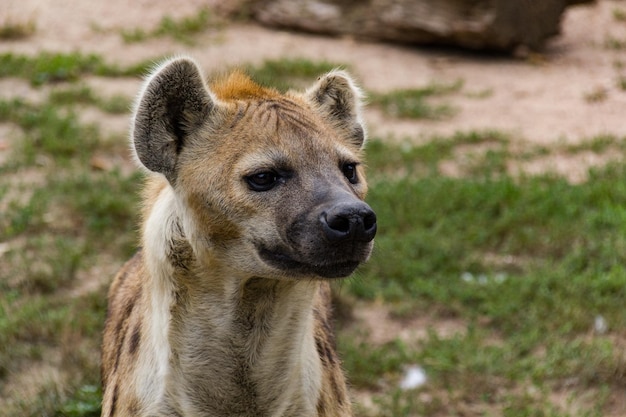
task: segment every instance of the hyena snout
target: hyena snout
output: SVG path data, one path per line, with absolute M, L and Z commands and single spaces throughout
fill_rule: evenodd
M 356 203 L 350 202 L 340 202 L 323 211 L 320 217 L 320 223 L 325 238 L 331 243 L 340 243 L 346 241 L 365 242 L 369 242 L 373 240 L 376 234 L 377 228 L 376 213 L 365 203 L 360 201 Z

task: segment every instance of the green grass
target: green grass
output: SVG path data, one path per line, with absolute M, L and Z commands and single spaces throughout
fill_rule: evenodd
M 33 382 L 39 391 L 36 397 L 16 397 L 5 401 L 0 415 L 51 416 L 99 416 L 100 392 L 92 388 L 99 386 L 99 342 L 105 315 L 106 287 L 74 292 L 81 285 L 87 271 L 100 271 L 106 259 L 114 259 L 119 264 L 135 250 L 138 189 L 142 182 L 140 174 L 123 174 L 118 170 L 92 170 L 89 161 L 94 152 L 111 157 L 120 148 L 103 143 L 98 126 L 80 123 L 76 111 L 80 103 L 101 106 L 105 101 L 86 88 L 78 87 L 65 90 L 55 90 L 43 103 L 35 104 L 19 99 L 0 101 L 0 122 L 13 124 L 21 128 L 22 135 L 15 140 L 11 155 L 0 169 L 0 205 L 2 212 L 0 219 L 0 328 L 0 398 L 12 387 L 5 383 L 31 368 L 51 366 L 60 370 L 58 377 Z
M 387 222 L 377 240 L 381 260 L 363 269 L 367 276 L 354 282 L 356 294 L 370 298 L 381 296 L 392 299 L 396 293 L 423 296 L 442 303 L 456 292 L 463 294 L 473 285 L 459 281 L 462 273 L 485 274 L 505 273 L 510 275 L 506 282 L 516 292 L 529 285 L 535 289 L 550 285 L 551 276 L 557 281 L 564 276 L 596 273 L 590 267 L 599 268 L 604 273 L 625 260 L 618 250 L 626 244 L 622 236 L 626 230 L 626 187 L 610 178 L 624 178 L 626 170 L 618 164 L 593 172 L 590 181 L 575 186 L 554 175 L 515 178 L 506 175 L 492 176 L 485 172 L 461 179 L 448 178 L 438 173 L 435 168 L 391 181 L 373 177 L 374 186 L 370 195 L 371 203 Z M 482 260 L 489 254 L 525 260 L 514 267 L 495 264 Z M 371 158 L 370 171 L 384 171 L 400 166 L 393 157 L 386 161 Z M 401 154 L 401 149 L 389 150 L 389 145 L 374 143 L 370 150 L 386 155 Z M 440 146 L 439 160 L 447 159 L 450 151 Z M 531 285 L 527 274 L 535 274 L 540 281 Z M 467 301 L 475 311 L 476 296 L 468 296 Z M 446 280 L 456 283 L 447 290 L 440 284 Z M 582 302 L 587 288 L 582 286 L 577 302 Z M 427 144 L 412 151 L 424 155 L 421 151 L 433 145 Z M 526 279 L 515 279 L 521 273 L 526 274 Z M 432 156 L 429 164 L 437 166 Z M 481 288 L 481 293 L 486 293 L 490 288 Z
M 52 365 L 61 370 L 62 384 L 38 380 L 32 382 L 41 389 L 36 397 L 26 398 L 15 397 L 8 407 L 0 411 L 1 415 L 39 416 L 43 415 L 66 416 L 66 412 L 78 408 L 72 405 L 78 402 L 91 403 L 91 409 L 99 408 L 100 395 L 93 395 L 88 399 L 84 398 L 84 386 L 98 386 L 99 376 L 99 367 L 93 351 L 97 352 L 104 314 L 104 290 L 97 295 L 91 294 L 77 299 L 73 299 L 56 295 L 17 295 L 12 291 L 5 295 L 0 313 L 0 379 L 17 374 L 31 366 Z M 81 412 L 72 415 L 87 417 L 96 414 Z M 0 384 L 2 390 L 10 388 Z M 29 301 L 20 303 L 19 299 Z
M 612 35 L 607 35 L 604 41 L 604 45 L 605 49 L 617 51 L 620 51 L 626 48 L 626 40 L 616 37 Z
M 107 113 L 114 114 L 125 114 L 129 113 L 131 106 L 131 100 L 127 97 L 120 95 L 114 95 L 107 98 L 103 98 L 97 95 L 90 87 L 83 85 L 74 85 L 67 88 L 54 90 L 49 95 L 48 100 L 51 105 L 56 106 L 68 106 L 72 107 L 78 105 L 91 105 L 99 108 Z
M 430 378 L 426 394 L 442 407 L 435 412 L 448 416 L 462 403 L 486 411 L 495 405 L 503 415 L 600 416 L 608 403 L 599 400 L 577 414 L 569 414 L 554 405 L 547 394 L 568 382 L 572 395 L 590 390 L 621 390 L 626 382 L 626 367 L 618 340 L 626 326 L 626 315 L 622 306 L 626 291 L 626 166 L 614 163 L 591 171 L 589 181 L 575 185 L 553 174 L 513 178 L 504 171 L 493 172 L 487 165 L 483 171 L 474 169 L 461 178 L 449 178 L 438 172 L 438 162 L 450 159 L 454 147 L 495 141 L 505 151 L 510 141 L 491 132 L 437 139 L 420 147 L 396 146 L 373 140 L 369 149 L 370 181 L 374 184 L 368 199 L 380 219 L 375 252 L 371 260 L 349 284 L 349 292 L 365 300 L 383 300 L 393 309 L 396 304 L 403 318 L 434 312 L 443 319 L 452 317 L 468 322 L 466 333 L 444 338 L 433 332 L 412 350 L 395 344 L 379 347 L 340 339 L 348 372 L 357 388 L 371 389 L 370 383 L 381 378 L 391 385 L 400 377 L 396 357 L 423 365 Z M 398 392 L 382 396 L 382 404 L 396 409 L 396 415 L 413 415 L 422 411 L 425 405 L 409 401 L 410 393 Z M 603 151 L 622 142 L 614 137 L 598 137 L 587 146 L 569 147 L 568 152 Z M 608 322 L 609 333 L 590 336 L 597 315 Z M 531 398 L 521 393 L 524 386 L 545 394 Z M 460 394 L 449 407 L 449 393 Z M 392 175 L 394 168 L 404 174 Z M 422 165 L 429 169 L 415 169 Z
M 622 22 L 626 21 L 626 12 L 624 9 L 618 8 L 614 8 L 612 12 L 613 18 L 615 21 Z
M 325 61 L 314 61 L 304 58 L 284 58 L 275 60 L 266 60 L 262 64 L 257 66 L 249 65 L 245 68 L 246 72 L 257 82 L 265 86 L 270 86 L 284 92 L 290 89 L 307 87 L 319 76 L 334 69 L 339 68 L 345 69 L 349 68 L 347 64 L 336 63 Z
M 9 41 L 21 40 L 32 36 L 36 31 L 36 24 L 34 19 L 30 19 L 26 20 L 22 18 L 18 19 L 10 16 L 5 16 L 0 23 L 0 40 Z
M 35 56 L 23 55 L 9 52 L 0 54 L 0 78 L 9 77 L 24 78 L 36 86 L 52 83 L 77 81 L 84 75 L 93 75 L 113 77 L 128 76 L 141 76 L 154 66 L 154 61 L 150 60 L 125 67 L 105 62 L 99 55 L 92 54 L 43 52 Z
M 134 207 L 137 202 L 137 189 L 142 181 L 139 173 L 125 177 L 117 171 L 103 172 L 80 172 L 78 168 L 72 168 L 70 174 L 56 175 L 52 173 L 41 186 L 25 185 L 23 193 L 13 200 L 8 196 L 3 201 L 8 205 L 0 224 L 0 236 L 4 240 L 26 235 L 30 237 L 26 246 L 16 253 L 15 267 L 22 267 L 29 269 L 45 261 L 47 256 L 41 257 L 41 252 L 49 248 L 51 262 L 68 260 L 76 256 L 78 260 L 84 257 L 83 251 L 94 252 L 99 249 L 128 256 L 132 251 L 135 241 L 131 234 L 119 234 L 119 230 L 133 232 L 136 219 Z M 53 268 L 46 267 L 50 276 L 58 278 L 63 275 Z M 51 226 L 53 233 L 47 234 Z M 115 245 L 110 247 L 102 246 L 106 244 Z
M 101 414 L 101 409 L 100 404 L 102 395 L 101 388 L 96 385 L 86 385 L 79 388 L 74 397 L 67 400 L 60 408 L 60 414 L 65 417 L 99 417 Z
M 372 93 L 370 99 L 372 104 L 381 107 L 386 114 L 394 117 L 416 119 L 441 119 L 449 117 L 455 114 L 455 110 L 450 104 L 433 104 L 428 100 L 434 97 L 440 97 L 458 92 L 464 86 L 461 80 L 448 84 L 441 84 L 435 83 L 419 88 L 397 90 L 384 93 Z
M 85 55 L 78 53 L 65 54 L 47 53 L 40 54 L 35 57 L 31 57 L 9 53 L 0 54 L 0 77 L 5 77 L 9 76 L 25 78 L 29 80 L 35 85 L 39 85 L 51 82 L 68 81 L 72 81 L 78 79 L 81 75 L 95 73 L 99 71 L 103 64 L 101 59 L 95 55 Z
M 454 151 L 461 147 L 465 147 L 467 152 L 472 146 L 477 147 L 483 145 L 487 146 L 487 152 L 483 154 L 477 154 L 463 162 L 465 168 L 470 173 L 476 171 L 477 175 L 490 175 L 497 171 L 501 171 L 505 168 L 495 160 L 494 155 L 508 154 L 509 136 L 501 132 L 488 130 L 479 132 L 457 133 L 449 137 L 434 137 L 422 146 L 414 146 L 408 143 L 393 147 L 389 150 L 389 145 L 380 140 L 374 140 L 367 143 L 368 162 L 375 174 L 370 178 L 376 185 L 380 179 L 385 181 L 390 177 L 406 176 L 410 177 L 417 174 L 438 173 L 441 162 L 457 159 Z
M 44 156 L 54 158 L 57 163 L 68 163 L 76 157 L 85 159 L 98 146 L 99 138 L 99 132 L 96 125 L 84 125 L 79 122 L 76 113 L 62 111 L 53 103 L 49 102 L 37 107 L 20 99 L 15 99 L 7 101 L 0 101 L 0 121 L 13 123 L 22 128 L 25 134 L 22 140 L 18 142 L 18 151 L 12 161 L 4 167 L 0 167 L 0 172 L 10 169 L 17 164 L 24 164 L 33 165 Z
M 219 21 L 216 17 L 212 15 L 209 9 L 204 8 L 190 16 L 184 17 L 180 19 L 175 19 L 169 16 L 163 17 L 158 26 L 151 30 L 138 29 L 122 30 L 121 35 L 123 39 L 126 43 L 132 43 L 144 41 L 151 38 L 170 37 L 180 42 L 192 45 L 194 36 L 209 29 L 218 29 L 223 26 L 223 22 Z
M 626 150 L 626 138 L 608 134 L 596 136 L 582 142 L 575 144 L 565 145 L 561 147 L 563 152 L 573 154 L 587 151 L 599 154 L 615 151 L 619 154 Z

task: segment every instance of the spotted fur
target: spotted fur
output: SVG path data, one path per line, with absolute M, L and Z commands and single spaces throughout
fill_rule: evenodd
M 330 72 L 304 93 L 282 93 L 259 86 L 238 71 L 208 86 L 196 64 L 186 57 L 165 62 L 148 78 L 138 98 L 132 125 L 132 144 L 137 160 L 148 171 L 144 194 L 142 248 L 117 274 L 111 287 L 102 351 L 103 417 L 128 416 L 248 416 L 352 416 L 351 405 L 333 338 L 329 280 L 346 276 L 369 257 L 376 226 L 374 212 L 363 202 L 367 189 L 360 157 L 365 135 L 360 115 L 361 92 L 344 71 Z

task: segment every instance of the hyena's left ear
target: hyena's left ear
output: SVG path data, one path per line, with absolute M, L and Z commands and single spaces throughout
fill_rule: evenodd
M 166 62 L 156 69 L 148 79 L 139 97 L 136 107 L 131 134 L 135 152 L 140 162 L 149 170 L 163 174 L 173 186 L 175 182 L 178 168 L 178 156 L 188 141 L 189 137 L 207 121 L 216 117 L 217 104 L 207 88 L 199 67 L 194 61 L 188 58 L 177 58 Z
M 363 98 L 363 93 L 356 85 L 351 77 L 345 71 L 335 70 L 321 77 L 316 84 L 306 91 L 306 96 L 318 109 L 318 110 L 338 128 L 352 144 L 360 148 L 364 145 L 366 134 L 361 115 L 361 110 Z

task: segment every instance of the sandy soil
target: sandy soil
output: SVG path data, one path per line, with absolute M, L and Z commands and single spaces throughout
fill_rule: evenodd
M 463 91 L 445 99 L 460 110 L 454 118 L 444 121 L 388 121 L 379 111 L 371 110 L 367 116 L 372 134 L 417 138 L 468 130 L 491 128 L 510 132 L 521 140 L 544 144 L 559 140 L 577 142 L 605 133 L 624 135 L 626 131 L 622 113 L 626 106 L 626 93 L 618 85 L 619 76 L 626 75 L 626 52 L 605 47 L 607 37 L 626 39 L 626 22 L 616 21 L 612 11 L 624 3 L 616 0 L 601 0 L 594 5 L 571 7 L 564 16 L 561 35 L 550 42 L 543 54 L 521 59 L 480 55 L 447 50 L 436 50 L 324 37 L 273 30 L 246 23 L 231 24 L 221 31 L 202 35 L 195 46 L 184 46 L 164 38 L 126 45 L 119 34 L 121 29 L 154 28 L 163 16 L 179 17 L 188 16 L 206 4 L 208 0 L 188 0 L 177 2 L 175 7 L 163 0 L 89 2 L 84 0 L 60 0 L 53 2 L 38 0 L 4 0 L 0 6 L 0 16 L 7 20 L 34 19 L 37 29 L 35 35 L 23 41 L 0 43 L 0 52 L 36 53 L 43 50 L 91 52 L 101 54 L 111 61 L 130 63 L 160 55 L 191 54 L 210 72 L 231 65 L 260 62 L 264 59 L 289 56 L 349 63 L 364 86 L 373 91 L 422 86 L 426 83 L 464 81 Z M 100 81 L 101 88 L 134 94 L 139 83 L 125 81 L 119 87 L 110 81 Z M 4 82 L 0 94 L 29 95 L 29 87 L 23 83 Z

